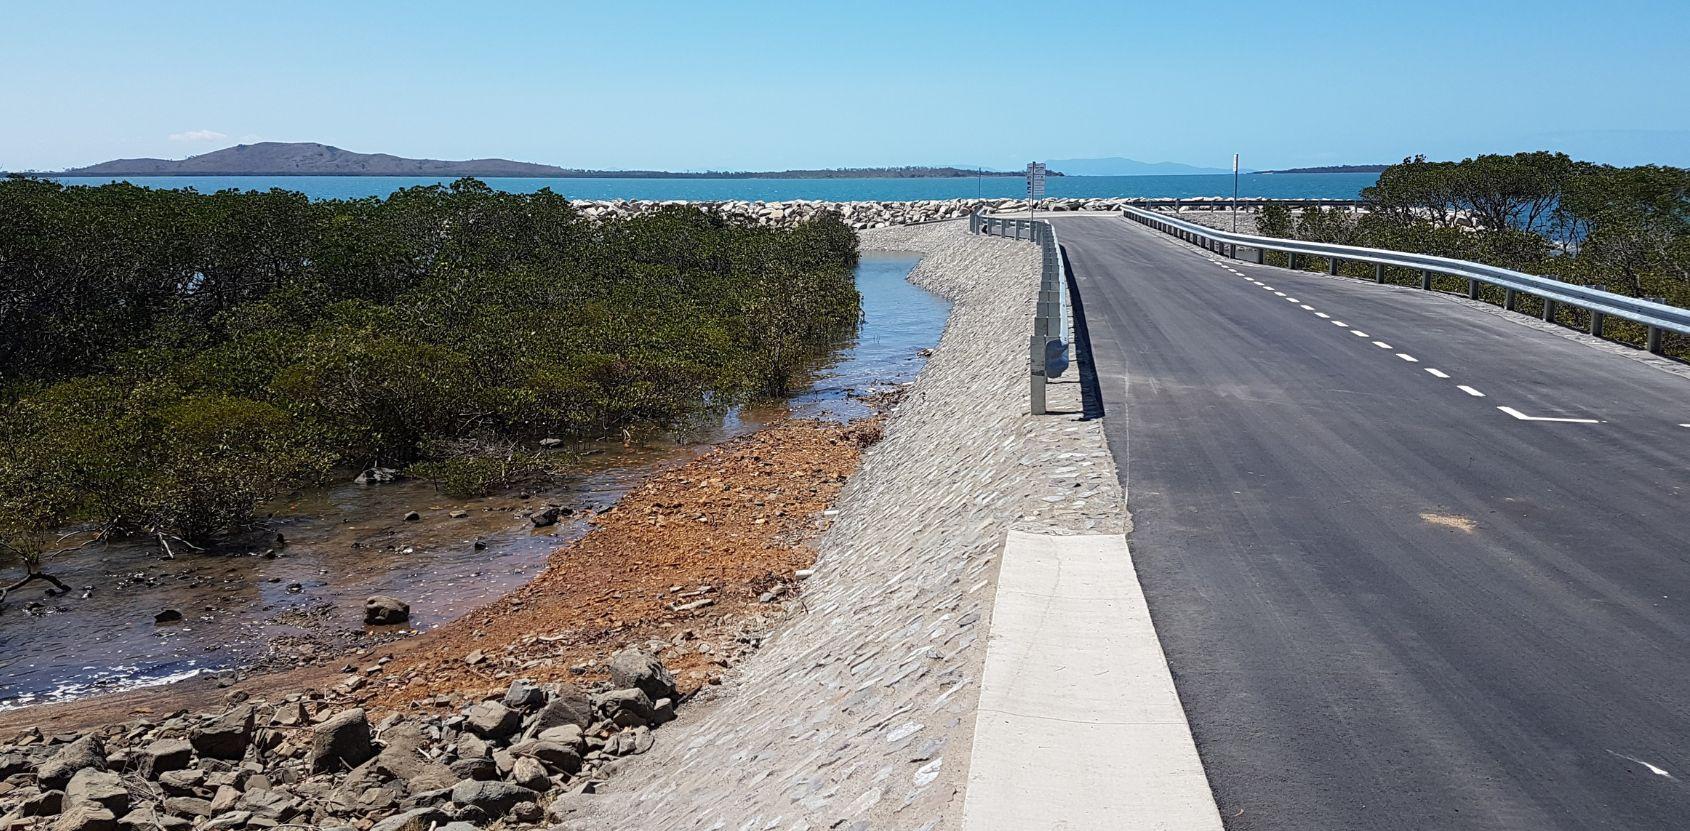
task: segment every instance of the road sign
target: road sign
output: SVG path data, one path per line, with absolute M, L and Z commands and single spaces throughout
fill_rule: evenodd
M 1042 199 L 1045 195 L 1046 164 L 1037 162 L 1028 163 L 1026 175 L 1028 199 Z

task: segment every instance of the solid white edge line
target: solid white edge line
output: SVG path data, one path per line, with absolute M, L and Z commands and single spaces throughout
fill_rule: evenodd
M 1434 368 L 1428 367 L 1424 370 L 1435 377 L 1442 379 L 1448 379 L 1450 376 L 1440 370 Z
M 1485 397 L 1485 394 L 1468 385 L 1459 385 L 1457 388 L 1471 396 L 1481 398 Z
M 1593 424 L 1602 423 L 1596 419 L 1528 416 L 1511 407 L 1499 406 L 1497 409 L 1519 420 L 1526 421 Z

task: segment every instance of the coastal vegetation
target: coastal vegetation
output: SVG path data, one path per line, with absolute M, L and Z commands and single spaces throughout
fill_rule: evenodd
M 860 300 L 853 281 L 856 235 L 829 213 L 788 228 L 759 227 L 680 205 L 629 218 L 587 218 L 553 192 L 500 193 L 473 179 L 398 191 L 387 199 L 313 201 L 290 191 L 197 193 L 118 184 L 86 188 L 15 176 L 0 183 L 0 542 L 38 574 L 51 554 L 99 534 L 154 537 L 167 553 L 249 524 L 265 499 L 347 469 L 405 466 L 456 494 L 474 494 L 519 480 L 539 465 L 530 449 L 539 437 L 586 438 L 672 428 L 737 401 L 785 395 L 799 375 L 857 324 Z
M 1314 208 L 1294 213 L 1282 206 L 1268 206 L 1258 217 L 1258 227 L 1265 235 L 1414 252 L 1475 261 L 1690 308 L 1690 169 L 1654 165 L 1619 167 L 1576 161 L 1561 153 L 1536 152 L 1511 155 L 1485 155 L 1456 162 L 1434 162 L 1418 156 L 1388 168 L 1361 194 L 1368 209 L 1364 214 Z M 1641 325 L 1611 319 L 1605 329 L 1606 336 L 1641 346 L 1647 333 Z M 1586 310 L 1557 306 L 1556 321 L 1574 327 L 1589 326 Z M 1668 334 L 1662 346 L 1669 354 L 1690 358 L 1690 338 Z M 1464 292 L 1465 281 L 1437 277 L 1435 288 Z M 1541 299 L 1521 297 L 1519 310 L 1541 315 Z M 1371 277 L 1371 265 L 1345 264 L 1340 273 Z M 1324 270 L 1326 261 L 1308 256 L 1299 260 L 1303 268 Z M 1502 289 L 1489 286 L 1482 296 L 1492 302 L 1502 303 Z M 1390 274 L 1391 279 L 1418 282 L 1418 275 Z

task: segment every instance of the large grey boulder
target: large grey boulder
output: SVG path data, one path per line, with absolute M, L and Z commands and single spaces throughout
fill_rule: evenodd
M 526 679 L 519 679 L 512 682 L 503 700 L 504 706 L 527 712 L 533 712 L 547 703 L 547 697 L 545 691 Z
M 484 701 L 471 706 L 465 711 L 466 725 L 473 733 L 485 739 L 494 740 L 502 740 L 511 736 L 521 729 L 522 721 L 520 713 L 498 702 Z
M 574 725 L 584 728 L 590 726 L 594 720 L 594 709 L 591 699 L 585 691 L 572 684 L 563 684 L 553 694 L 548 702 L 543 706 L 535 717 L 534 724 L 536 731 L 543 731 L 547 729 L 564 725 Z
M 82 737 L 62 747 L 37 768 L 37 780 L 44 789 L 62 790 L 77 771 L 87 768 L 105 769 L 106 752 L 103 744 L 97 736 L 91 734 Z
M 573 775 L 581 769 L 583 759 L 576 747 L 544 740 L 530 740 L 513 746 L 510 753 L 519 758 L 531 758 L 537 760 L 550 770 Z
M 653 703 L 644 691 L 637 688 L 629 688 L 606 692 L 597 697 L 598 707 L 605 717 L 620 727 L 650 726 L 654 721 Z
M 105 809 L 112 813 L 114 817 L 126 814 L 130 807 L 130 794 L 117 773 L 89 768 L 84 768 L 76 773 L 67 785 L 65 791 L 65 804 L 70 807 L 89 805 Z
M 310 757 L 311 772 L 315 773 L 330 772 L 357 767 L 374 756 L 370 728 L 365 711 L 359 707 L 338 714 L 314 728 Z
M 137 764 L 137 770 L 144 778 L 155 779 L 163 773 L 186 769 L 193 760 L 193 747 L 188 741 L 181 739 L 162 739 L 153 742 L 142 749 Z
M 52 831 L 120 831 L 116 817 L 111 811 L 97 805 L 86 804 L 72 807 L 60 815 L 51 825 Z
M 653 653 L 635 648 L 627 648 L 613 655 L 609 663 L 609 671 L 613 684 L 620 688 L 637 688 L 644 692 L 648 698 L 654 701 L 663 698 L 674 698 L 677 691 L 673 677 Z
M 484 812 L 490 817 L 501 817 L 519 802 L 536 800 L 538 796 L 533 790 L 503 781 L 466 780 L 454 786 L 452 792 L 452 801 L 460 805 L 472 806 Z
M 208 724 L 194 728 L 189 735 L 190 742 L 200 756 L 233 761 L 242 759 L 251 740 L 255 729 L 255 712 L 251 706 L 242 706 L 228 712 Z
M 374 595 L 367 598 L 364 608 L 365 612 L 365 623 L 372 625 L 395 625 L 409 620 L 410 608 L 408 603 L 393 597 L 384 595 Z

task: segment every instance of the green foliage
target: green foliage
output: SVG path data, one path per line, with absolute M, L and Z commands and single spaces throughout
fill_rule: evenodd
M 0 420 L 0 541 L 22 550 L 50 546 L 49 533 L 71 523 L 196 541 L 251 522 L 263 499 L 341 466 L 405 465 L 454 494 L 486 493 L 529 474 L 532 460 L 510 450 L 512 441 L 542 436 L 595 437 L 630 429 L 679 427 L 711 408 L 757 396 L 778 395 L 856 324 L 860 303 L 850 271 L 857 261 L 856 236 L 834 215 L 786 231 L 734 223 L 693 208 L 674 207 L 640 218 L 589 223 L 556 193 L 507 194 L 473 180 L 399 191 L 386 200 L 310 201 L 295 193 L 157 191 L 125 185 L 66 187 L 41 180 L 0 181 Z
M 542 454 L 522 451 L 512 444 L 492 445 L 479 442 L 452 442 L 434 448 L 433 460 L 410 465 L 406 471 L 409 475 L 432 481 L 441 493 L 455 498 L 473 498 L 510 488 L 543 475 L 547 468 Z
M 1279 205 L 1264 209 L 1257 224 L 1266 235 L 1416 252 L 1477 261 L 1690 308 L 1690 169 L 1656 166 L 1622 168 L 1575 161 L 1562 154 L 1536 152 L 1509 156 L 1487 155 L 1455 162 L 1429 162 L 1421 155 L 1384 170 L 1377 184 L 1362 193 L 1370 211 L 1358 220 L 1332 212 L 1310 210 L 1297 219 Z M 1668 351 L 1679 355 L 1681 347 L 1669 344 Z M 1614 325 L 1614 332 L 1628 331 L 1622 323 Z

